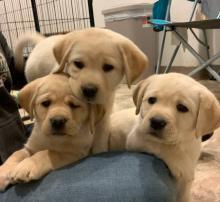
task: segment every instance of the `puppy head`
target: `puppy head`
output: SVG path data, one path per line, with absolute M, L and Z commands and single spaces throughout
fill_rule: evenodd
M 139 83 L 134 91 L 133 97 L 136 108 L 136 113 L 140 113 L 140 119 L 139 132 L 144 135 L 148 135 L 153 140 L 169 144 L 173 144 L 184 141 L 204 135 L 213 131 L 220 126 L 220 108 L 218 102 L 213 94 L 206 88 L 191 78 L 185 75 L 176 73 L 168 73 L 170 74 L 154 75 L 145 80 L 144 80 Z
M 74 96 L 71 89 L 69 85 L 69 79 L 66 75 L 60 74 L 52 74 L 33 81 L 26 85 L 19 93 L 19 98 L 18 96 L 19 103 L 30 115 L 35 117 L 35 124 L 37 124 L 39 129 L 43 134 L 48 135 L 72 135 L 77 134 L 82 127 L 92 126 L 90 128 L 91 132 L 94 127 L 89 122 L 95 123 L 93 115 L 90 115 L 91 107 L 81 101 Z
M 98 28 L 90 28 L 84 30 L 72 32 L 66 35 L 60 42 L 55 45 L 54 52 L 55 57 L 60 66 L 58 72 L 66 71 L 71 77 L 71 86 L 74 93 L 80 99 L 90 103 L 102 104 L 105 103 L 109 96 L 115 89 L 122 79 L 125 74 L 129 85 L 140 76 L 143 71 L 148 65 L 148 59 L 135 44 L 125 37 L 112 31 Z

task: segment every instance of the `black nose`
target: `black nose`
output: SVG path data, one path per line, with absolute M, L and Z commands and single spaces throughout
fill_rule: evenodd
M 95 85 L 91 84 L 89 84 L 81 87 L 83 94 L 86 98 L 93 99 L 95 97 L 98 90 L 98 89 Z
M 150 124 L 151 128 L 153 128 L 155 130 L 161 130 L 165 127 L 167 123 L 163 118 L 158 117 L 154 117 L 150 119 Z
M 51 125 L 53 129 L 58 130 L 64 128 L 65 124 L 67 121 L 68 120 L 62 117 L 53 117 L 55 118 L 51 118 L 50 121 Z

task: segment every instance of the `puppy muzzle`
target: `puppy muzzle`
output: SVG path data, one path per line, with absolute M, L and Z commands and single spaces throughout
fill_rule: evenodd
M 157 131 L 162 130 L 164 129 L 167 124 L 166 120 L 162 119 L 164 118 L 158 117 L 154 117 L 150 118 L 150 127 L 155 130 Z
M 162 136 L 163 131 L 165 128 L 167 124 L 167 122 L 164 118 L 156 116 L 157 117 L 153 117 L 149 119 L 149 131 L 151 135 L 161 138 Z
M 88 84 L 81 87 L 82 94 L 86 100 L 91 101 L 95 99 L 98 92 L 98 87 L 96 85 L 92 84 Z
M 50 119 L 50 124 L 53 131 L 59 131 L 64 129 L 67 121 L 68 121 L 66 118 L 59 116 L 51 118 Z

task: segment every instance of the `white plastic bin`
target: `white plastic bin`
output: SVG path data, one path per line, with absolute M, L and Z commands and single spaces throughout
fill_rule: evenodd
M 152 8 L 152 4 L 144 3 L 141 4 L 129 5 L 103 10 L 102 12 L 105 18 L 106 28 L 110 29 L 119 33 L 127 37 L 133 41 L 148 57 L 150 62 L 150 69 L 146 70 L 141 78 L 145 78 L 155 72 L 156 61 L 157 57 L 158 35 L 150 26 L 143 28 L 143 24 L 146 23 L 146 17 L 151 15 Z

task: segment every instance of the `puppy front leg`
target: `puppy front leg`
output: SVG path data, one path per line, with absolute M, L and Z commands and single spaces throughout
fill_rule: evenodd
M 30 153 L 24 148 L 22 149 L 17 151 L 12 154 L 5 162 L 1 167 L 0 165 L 0 191 L 4 191 L 11 182 L 9 176 L 9 174 L 21 161 L 30 156 Z
M 182 160 L 182 163 L 178 161 L 178 159 L 173 158 L 173 161 L 171 157 L 171 159 L 166 159 L 167 164 L 173 176 L 175 177 L 177 185 L 177 202 L 189 202 L 190 200 L 190 190 L 192 182 L 194 178 L 194 168 L 192 163 L 189 162 L 191 161 L 184 160 L 184 157 L 180 158 L 180 157 L 178 158 Z M 175 164 L 173 163 L 171 162 L 175 162 Z
M 95 131 L 93 143 L 92 148 L 92 154 L 96 154 L 109 151 L 108 150 L 108 144 L 110 132 L 110 128 L 109 124 L 110 120 L 108 119 L 101 121 L 96 127 L 96 131 Z
M 177 180 L 177 202 L 190 202 L 190 191 L 192 182 L 187 182 L 184 180 Z
M 43 150 L 45 151 L 40 151 L 36 153 L 29 158 L 24 159 L 23 161 L 19 163 L 16 167 L 10 174 L 10 179 L 11 179 L 13 183 L 21 182 L 28 182 L 32 180 L 36 180 L 47 174 L 49 172 L 69 164 L 80 159 L 79 156 L 77 156 L 71 153 L 72 154 L 66 154 L 48 150 Z

